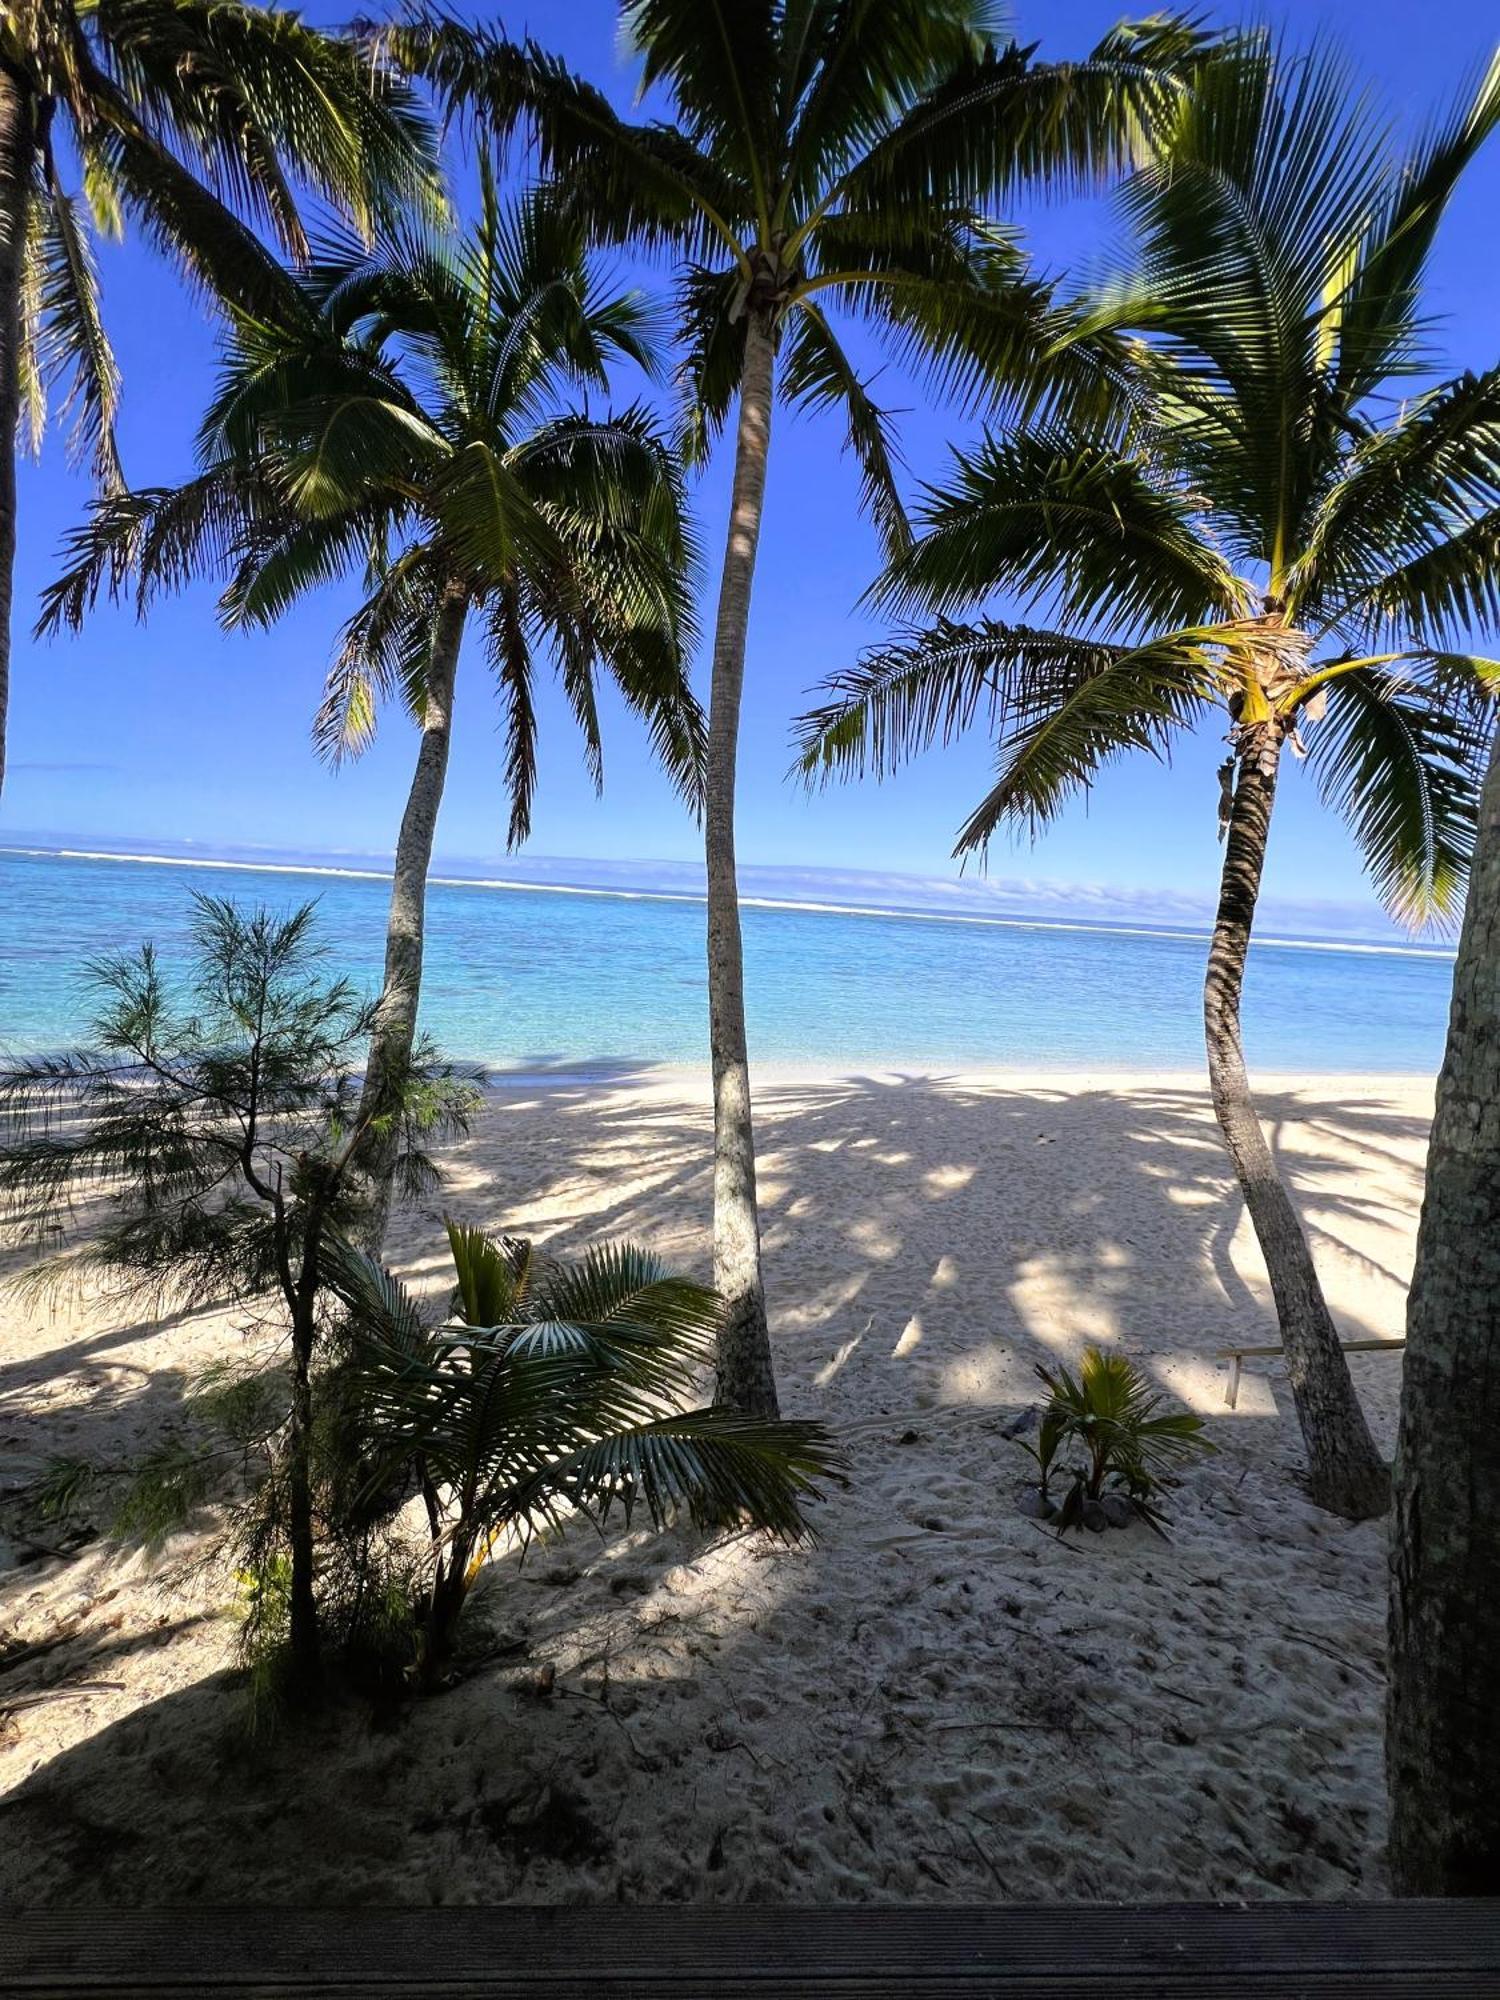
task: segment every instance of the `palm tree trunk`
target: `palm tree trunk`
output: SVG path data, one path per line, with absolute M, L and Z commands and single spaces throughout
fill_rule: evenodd
M 1213 1104 L 1267 1266 L 1286 1355 L 1288 1372 L 1308 1459 L 1310 1495 L 1318 1504 L 1355 1521 L 1381 1514 L 1389 1503 L 1389 1477 L 1368 1430 L 1300 1222 L 1279 1174 L 1252 1100 L 1241 1041 L 1240 1002 L 1247 955 L 1261 882 L 1281 751 L 1279 725 L 1266 722 L 1241 729 L 1237 751 L 1239 766 L 1228 819 L 1221 892 L 1205 983 L 1205 1026 Z
M 1495 1724 L 1495 1667 L 1500 1658 L 1500 1145 L 1500 755 L 1492 755 L 1457 962 L 1446 1052 L 1440 1079 L 1408 1313 L 1391 1553 L 1387 1773 L 1391 1798 L 1390 1869 L 1397 1895 L 1493 1895 L 1500 1884 L 1500 1733 Z
M 420 747 L 397 842 L 387 928 L 384 980 L 376 1011 L 359 1113 L 361 1120 L 386 1114 L 408 1067 L 414 1042 L 423 963 L 426 885 L 449 757 L 455 677 L 468 608 L 468 594 L 462 585 L 451 584 L 442 598 L 435 616 Z M 392 1203 L 398 1136 L 393 1129 L 375 1133 L 365 1151 L 363 1165 L 371 1194 L 361 1238 L 370 1255 L 379 1258 Z
M 740 394 L 733 490 L 714 641 L 709 719 L 705 816 L 708 977 L 714 1118 L 714 1279 L 726 1306 L 717 1348 L 717 1401 L 749 1414 L 774 1417 L 778 1411 L 763 1284 L 743 984 L 743 964 L 735 848 L 735 799 L 738 734 L 753 575 L 763 510 L 773 392 L 774 345 L 768 319 L 753 307 L 748 318 Z
M 20 399 L 21 295 L 28 203 L 35 143 L 34 106 L 20 79 L 0 63 L 0 786 L 3 790 L 8 717 L 13 579 L 16 545 L 16 457 Z

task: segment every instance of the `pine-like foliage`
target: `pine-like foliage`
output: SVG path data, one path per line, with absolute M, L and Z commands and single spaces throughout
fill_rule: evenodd
M 259 1612 L 284 1600 L 286 1633 L 304 1686 L 316 1672 L 317 1360 L 329 1325 L 328 1258 L 341 1232 L 357 1226 L 367 1195 L 361 1161 L 379 1138 L 393 1140 L 398 1176 L 409 1191 L 433 1187 L 437 1171 L 426 1149 L 433 1136 L 462 1129 L 475 1099 L 474 1084 L 421 1044 L 379 1118 L 361 1118 L 359 1086 L 372 1009 L 347 981 L 325 976 L 310 904 L 284 915 L 196 897 L 189 969 L 175 980 L 150 944 L 88 968 L 98 1007 L 88 1048 L 16 1062 L 0 1073 L 0 1201 L 15 1221 L 53 1251 L 27 1278 L 33 1288 L 92 1273 L 137 1310 L 237 1307 L 288 1339 L 277 1369 L 217 1382 L 197 1421 L 164 1437 L 127 1486 L 122 1528 L 149 1539 L 173 1525 L 194 1502 L 218 1491 L 227 1460 L 254 1447 L 261 1461 L 248 1525 Z M 286 1592 L 271 1588 L 284 1567 Z

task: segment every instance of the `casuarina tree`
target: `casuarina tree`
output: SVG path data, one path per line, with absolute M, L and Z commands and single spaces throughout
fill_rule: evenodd
M 108 1279 L 113 1294 L 156 1309 L 236 1306 L 284 1334 L 284 1373 L 256 1536 L 262 1580 L 279 1603 L 295 1694 L 312 1693 L 320 1673 L 315 1455 L 315 1365 L 333 1302 L 327 1290 L 333 1244 L 357 1222 L 365 1200 L 361 1153 L 377 1139 L 389 1141 L 404 1181 L 430 1189 L 438 1175 L 424 1148 L 434 1135 L 463 1128 L 476 1096 L 469 1083 L 420 1043 L 377 1120 L 362 1113 L 356 1064 L 370 1033 L 372 1004 L 321 966 L 313 905 L 283 915 L 198 897 L 187 969 L 172 969 L 151 946 L 98 961 L 88 971 L 98 1004 L 88 1046 L 73 1053 L 23 1060 L 0 1071 L 0 1207 L 62 1248 L 62 1259 L 31 1274 L 33 1285 L 91 1269 Z

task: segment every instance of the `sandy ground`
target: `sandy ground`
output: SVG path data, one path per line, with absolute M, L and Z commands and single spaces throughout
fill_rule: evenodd
M 63 1560 L 12 1541 L 0 1601 L 4 1645 L 39 1647 L 0 1673 L 0 1896 L 15 1903 L 155 1903 L 1337 1897 L 1381 1892 L 1383 1530 L 1320 1516 L 1300 1496 L 1298 1437 L 1280 1367 L 1254 1363 L 1231 1416 L 1215 1349 L 1275 1338 L 1264 1275 L 1196 1078 L 879 1076 L 762 1079 L 758 1102 L 767 1263 L 784 1406 L 837 1426 L 855 1458 L 854 1483 L 819 1510 L 820 1545 L 791 1555 L 745 1541 L 705 1551 L 685 1536 L 571 1540 L 491 1572 L 473 1609 L 495 1633 L 494 1660 L 455 1688 L 391 1716 L 351 1704 L 307 1731 L 248 1739 L 225 1578 L 88 1549 Z M 702 1078 L 622 1073 L 509 1086 L 451 1160 L 444 1202 L 401 1218 L 390 1248 L 408 1274 L 441 1271 L 439 1208 L 573 1251 L 604 1234 L 630 1235 L 707 1272 L 707 1098 Z M 1262 1105 L 1347 1337 L 1400 1334 L 1432 1090 L 1416 1081 L 1262 1079 Z M 1120 1346 L 1210 1424 L 1219 1449 L 1176 1494 L 1170 1543 L 1139 1529 L 1064 1542 L 1015 1510 L 1026 1462 L 1002 1426 L 1036 1395 L 1035 1361 L 1076 1357 L 1090 1340 Z M 124 1326 L 104 1308 L 45 1318 L 10 1299 L 0 1356 L 0 1485 L 52 1453 L 132 1448 L 159 1433 L 190 1377 L 237 1340 L 223 1316 Z M 1400 1360 L 1354 1356 L 1355 1378 L 1383 1444 L 1393 1439 Z

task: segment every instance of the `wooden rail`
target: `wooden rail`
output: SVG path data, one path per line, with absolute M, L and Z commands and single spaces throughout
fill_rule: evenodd
M 1022 1906 L 946 1909 L 753 1907 L 179 1912 L 68 1911 L 0 1919 L 0 1994 L 11 2000 L 180 1995 L 434 2000 L 601 2000 L 601 1995 L 666 2000 L 932 2000 L 943 1994 L 973 2000 L 1260 2000 L 1496 1999 L 1500 1992 L 1500 1901 L 1347 1905 L 1283 1903 L 1237 1906 Z
M 1225 1396 L 1226 1405 L 1232 1409 L 1236 1407 L 1244 1359 L 1250 1358 L 1277 1357 L 1285 1355 L 1285 1347 L 1280 1344 L 1232 1348 L 1218 1351 L 1216 1359 L 1230 1361 L 1231 1369 Z M 1397 1351 L 1405 1349 L 1405 1338 L 1380 1339 L 1362 1339 L 1340 1342 L 1343 1353 Z

